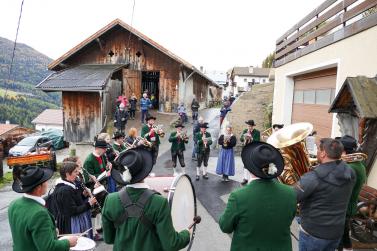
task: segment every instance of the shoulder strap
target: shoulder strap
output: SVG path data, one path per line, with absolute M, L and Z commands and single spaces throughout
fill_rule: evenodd
M 119 196 L 123 207 L 124 207 L 125 211 L 114 223 L 114 224 L 116 228 L 123 224 L 129 217 L 138 218 L 139 218 L 140 222 L 144 225 L 149 229 L 153 229 L 154 225 L 153 224 L 144 214 L 144 208 L 147 203 L 151 197 L 155 194 L 159 194 L 159 193 L 153 190 L 146 189 L 135 203 L 131 200 L 128 194 L 126 189 L 124 188 L 119 192 Z

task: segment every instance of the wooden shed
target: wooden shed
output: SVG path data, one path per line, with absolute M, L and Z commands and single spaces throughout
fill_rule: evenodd
M 5 123 L 7 124 L 0 124 L 0 158 L 4 157 L 8 153 L 9 149 L 15 145 L 21 140 L 25 137 L 25 135 L 32 133 L 35 130 L 28 128 L 22 127 L 16 124 L 9 124 Z
M 347 77 L 340 90 L 334 100 L 329 109 L 329 113 L 337 113 L 340 128 L 342 135 L 350 135 L 358 139 L 361 146 L 361 150 L 369 156 L 366 161 L 367 169 L 369 174 L 375 169 L 377 153 L 377 78 L 370 78 L 363 76 L 359 76 L 355 77 Z
M 140 32 L 131 27 L 119 19 L 116 19 L 51 63 L 47 68 L 55 72 L 36 87 L 44 91 L 62 91 L 63 102 L 64 130 L 65 140 L 72 142 L 91 142 L 94 136 L 102 130 L 111 116 L 116 96 L 122 94 L 128 97 L 133 93 L 140 99 L 145 90 L 156 96 L 158 110 L 162 112 L 174 112 L 180 102 L 184 102 L 186 106 L 190 105 L 194 94 L 203 107 L 216 99 L 221 99 L 221 87 L 214 82 L 192 65 L 174 54 Z M 218 90 L 215 95 L 209 89 L 210 85 Z

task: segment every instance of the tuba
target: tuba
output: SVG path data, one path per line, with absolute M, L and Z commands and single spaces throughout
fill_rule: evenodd
M 305 173 L 309 171 L 311 166 L 311 162 L 306 148 L 305 139 L 313 130 L 313 125 L 309 123 L 297 123 L 285 127 L 274 133 L 268 138 L 267 143 L 272 145 L 280 151 L 284 159 L 285 166 L 282 174 L 278 177 L 281 182 L 288 185 L 293 185 L 298 182 L 299 178 Z
M 267 129 L 262 132 L 261 135 L 262 140 L 265 141 L 271 136 L 273 132 L 273 128 L 271 127 Z
M 366 160 L 368 156 L 366 154 L 362 153 L 353 153 L 351 154 L 343 155 L 342 154 L 341 159 L 344 161 L 348 163 L 358 162 L 360 161 L 364 161 Z

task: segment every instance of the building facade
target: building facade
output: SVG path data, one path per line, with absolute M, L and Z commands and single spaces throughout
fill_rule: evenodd
M 270 68 L 261 68 L 249 66 L 250 67 L 234 67 L 231 71 L 229 77 L 229 81 L 230 91 L 235 95 L 245 92 L 250 90 L 252 86 L 256 84 L 266 83 L 270 82 L 269 81 Z

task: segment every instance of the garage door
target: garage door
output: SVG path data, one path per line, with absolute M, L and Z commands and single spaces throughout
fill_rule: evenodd
M 332 122 L 332 114 L 328 114 L 329 107 L 335 95 L 336 79 L 336 68 L 323 70 L 298 76 L 294 78 L 294 98 L 292 110 L 292 116 L 291 123 L 304 122 L 309 122 L 313 124 L 315 132 L 316 130 L 319 138 L 331 136 Z

